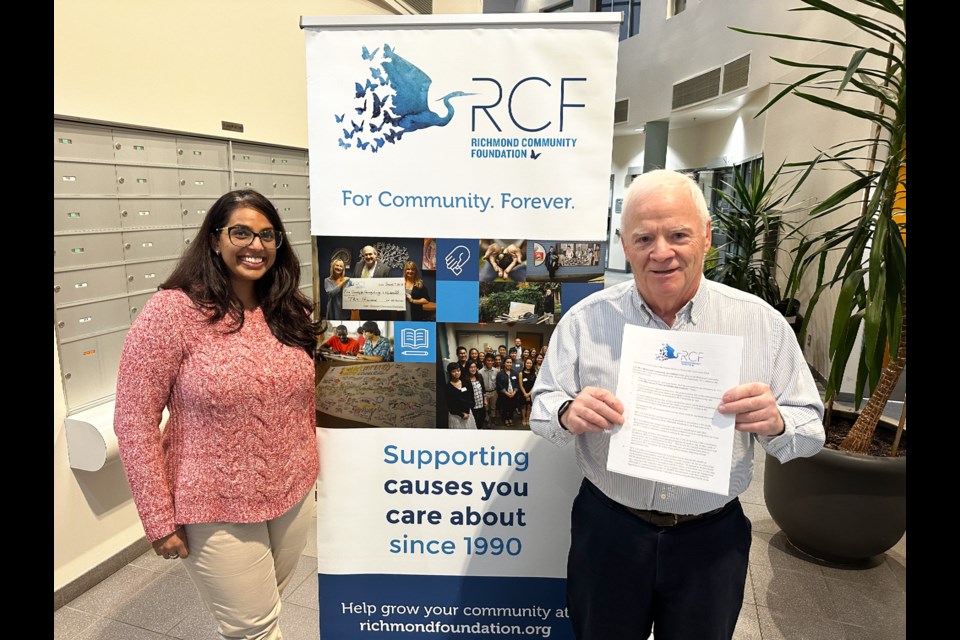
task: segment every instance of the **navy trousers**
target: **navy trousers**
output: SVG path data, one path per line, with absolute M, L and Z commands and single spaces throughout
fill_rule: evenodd
M 646 640 L 653 628 L 656 640 L 728 640 L 733 636 L 743 598 L 751 539 L 751 524 L 743 513 L 739 500 L 735 499 L 717 513 L 671 527 L 658 527 L 643 521 L 606 496 L 586 478 L 573 505 L 567 588 L 569 614 L 578 640 Z

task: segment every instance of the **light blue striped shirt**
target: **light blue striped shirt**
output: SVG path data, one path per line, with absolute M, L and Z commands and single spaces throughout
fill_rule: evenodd
M 752 480 L 754 440 L 781 462 L 813 455 L 824 445 L 823 406 L 817 388 L 793 332 L 781 314 L 759 298 L 703 278 L 695 296 L 677 314 L 673 327 L 668 327 L 644 302 L 632 280 L 591 295 L 568 311 L 557 326 L 533 390 L 533 406 L 530 420 L 532 431 L 560 446 L 576 440 L 576 457 L 585 476 L 613 500 L 627 506 L 679 514 L 697 514 L 719 508 L 744 491 Z M 770 385 L 785 423 L 785 432 L 773 438 L 735 431 L 729 491 L 727 496 L 635 478 L 607 470 L 608 433 L 571 434 L 560 426 L 556 415 L 561 403 L 574 398 L 584 387 L 593 386 L 616 392 L 624 324 L 667 330 L 742 336 L 745 340 L 740 383 L 761 382 Z

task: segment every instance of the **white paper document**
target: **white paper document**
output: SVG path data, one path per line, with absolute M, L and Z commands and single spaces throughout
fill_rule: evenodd
M 630 325 L 625 325 L 617 394 L 625 407 L 625 423 L 611 434 L 607 468 L 613 472 L 724 495 L 728 494 L 734 432 L 735 415 L 721 415 L 717 410 L 723 394 L 740 383 L 743 337 L 659 330 Z

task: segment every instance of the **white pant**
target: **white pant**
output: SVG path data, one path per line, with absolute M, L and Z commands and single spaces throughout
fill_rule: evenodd
M 280 597 L 292 577 L 303 551 L 313 511 L 314 495 L 312 489 L 304 499 L 276 519 L 258 523 L 205 523 L 185 525 L 189 554 L 182 562 L 208 608 L 216 619 L 220 636 L 226 639 L 265 640 L 282 640 L 279 627 Z

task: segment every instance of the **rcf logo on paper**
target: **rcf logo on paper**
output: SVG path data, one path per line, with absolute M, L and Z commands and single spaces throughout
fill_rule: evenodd
M 450 92 L 433 102 L 442 102 L 442 113 L 434 110 L 428 100 L 432 79 L 421 69 L 396 53 L 389 43 L 371 50 L 363 45 L 361 55 L 363 60 L 369 62 L 369 75 L 362 82 L 355 82 L 353 110 L 333 115 L 343 131 L 338 141 L 340 148 L 378 153 L 386 144 L 396 144 L 406 135 L 421 129 L 447 125 L 455 115 L 454 98 L 473 95 L 459 90 Z
M 678 359 L 683 365 L 690 366 L 696 366 L 700 364 L 704 356 L 703 352 L 678 350 L 666 343 L 662 343 L 655 357 L 659 361 L 664 361 L 674 359 Z

